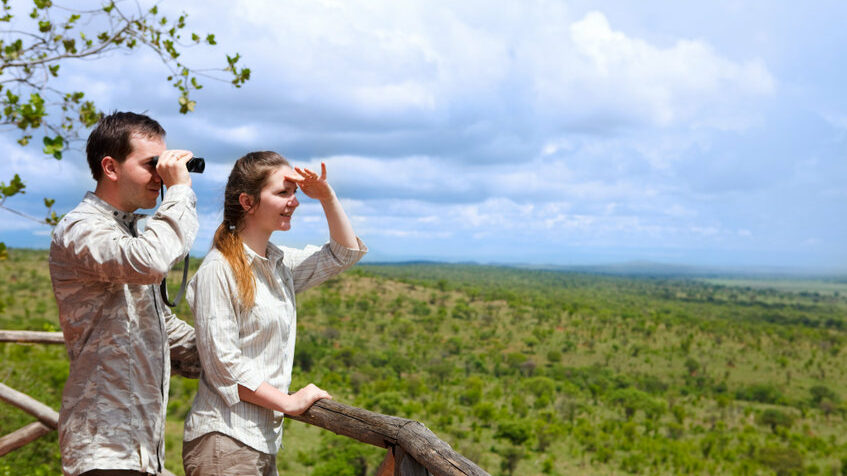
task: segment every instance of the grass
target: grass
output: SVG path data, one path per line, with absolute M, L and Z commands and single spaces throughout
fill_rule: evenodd
M 839 474 L 847 472 L 847 408 L 841 396 L 847 395 L 847 324 L 847 299 L 843 293 L 812 291 L 797 284 L 788 290 L 685 279 L 637 279 L 477 266 L 420 265 L 372 266 L 358 267 L 298 297 L 298 339 L 292 390 L 314 381 L 343 403 L 421 421 L 453 447 L 493 474 Z M 386 452 L 297 422 L 288 421 L 278 464 L 282 475 L 372 474 Z M 56 328 L 43 252 L 13 250 L 0 271 L 17 277 L 0 284 L 0 298 L 7 304 L 0 314 L 2 328 Z M 58 408 L 61 387 L 68 370 L 62 347 L 1 344 L 5 367 L 0 380 Z M 173 377 L 167 423 L 167 468 L 179 475 L 182 420 L 196 390 L 196 381 Z M 0 474 L 15 467 L 53 475 L 58 468 L 56 442 L 46 438 L 0 459 Z M 0 432 L 6 433 L 32 420 L 13 411 L 0 418 Z M 771 428 L 762 418 L 784 415 L 788 424 Z M 176 314 L 191 320 L 184 307 Z

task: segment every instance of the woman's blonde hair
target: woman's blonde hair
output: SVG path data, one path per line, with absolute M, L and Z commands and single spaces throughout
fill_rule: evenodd
M 239 233 L 244 227 L 244 218 L 248 214 L 238 199 L 242 193 L 252 198 L 254 207 L 259 204 L 260 193 L 270 175 L 281 166 L 290 166 L 289 162 L 279 154 L 271 151 L 250 152 L 237 160 L 229 176 L 225 190 L 223 214 L 223 221 L 215 232 L 213 244 L 224 256 L 232 269 L 235 278 L 240 304 L 246 309 L 253 307 L 255 296 L 255 285 L 252 271 L 249 265 L 242 240 Z

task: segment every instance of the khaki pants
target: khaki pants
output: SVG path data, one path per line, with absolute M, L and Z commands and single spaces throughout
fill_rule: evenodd
M 84 473 L 80 476 L 148 476 L 148 473 L 130 470 L 92 470 Z
M 212 432 L 183 444 L 183 465 L 186 476 L 277 476 L 276 461 L 276 455 L 269 455 L 256 450 L 226 435 L 216 432 Z

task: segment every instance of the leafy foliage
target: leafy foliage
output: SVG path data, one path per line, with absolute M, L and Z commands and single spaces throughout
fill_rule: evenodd
M 43 152 L 60 160 L 64 149 L 80 128 L 93 126 L 101 116 L 95 104 L 86 98 L 84 91 L 61 91 L 52 86 L 60 74 L 61 66 L 70 60 L 99 58 L 116 51 L 132 52 L 145 47 L 157 54 L 168 70 L 167 79 L 179 92 L 178 103 L 181 114 L 192 111 L 196 104 L 190 97 L 190 92 L 203 88 L 197 77 L 216 77 L 193 69 L 183 62 L 181 50 L 192 45 L 214 46 L 216 42 L 213 34 L 202 35 L 187 32 L 187 15 L 183 13 L 176 18 L 167 18 L 155 6 L 144 12 L 137 2 L 106 2 L 98 9 L 82 10 L 47 1 L 36 0 L 28 15 L 14 14 L 10 0 L 2 0 L 0 39 L 0 104 L 2 108 L 0 123 L 16 127 L 20 132 L 19 144 L 27 145 L 36 131 L 43 134 Z M 250 69 L 239 67 L 240 55 L 226 56 L 227 64 L 220 70 L 228 75 L 232 84 L 238 88 L 250 78 Z
M 292 390 L 313 382 L 331 392 L 337 401 L 421 421 L 458 451 L 494 474 L 839 474 L 847 465 L 841 460 L 847 452 L 847 409 L 838 397 L 847 391 L 843 329 L 822 324 L 847 310 L 845 294 L 767 290 L 672 279 L 635 279 L 489 267 L 433 265 L 361 266 L 298 296 L 298 334 Z M 385 451 L 338 437 L 316 428 L 287 420 L 279 467 L 283 474 L 372 474 Z M 0 271 L 10 278 L 0 284 L 5 310 L 0 312 L 0 328 L 56 328 L 44 253 L 13 249 Z M 67 368 L 63 352 L 54 347 L 1 344 L 7 374 L 1 380 L 58 408 L 58 392 Z M 184 416 L 196 389 L 194 381 L 172 378 L 168 428 L 168 469 L 180 475 L 179 444 Z M 39 441 L 0 460 L 0 468 L 49 466 L 56 473 L 55 441 Z M 1 421 L 0 433 L 6 433 L 30 421 L 24 415 L 16 422 Z M 187 309 L 181 305 L 176 314 L 190 320 Z M 34 360 L 39 363 L 38 375 L 31 374 Z M 779 312 L 781 320 L 765 319 Z
M 94 9 L 76 9 L 71 1 L 67 6 L 48 0 L 34 0 L 28 14 L 17 13 L 27 9 L 17 3 L 14 9 L 11 0 L 0 0 L 0 124 L 18 132 L 18 144 L 25 146 L 30 144 L 35 136 L 40 136 L 43 154 L 59 160 L 70 144 L 79 137 L 80 131 L 96 124 L 102 114 L 91 100 L 87 99 L 84 91 L 63 89 L 57 86 L 63 65 L 71 61 L 102 58 L 116 52 L 132 53 L 144 49 L 154 52 L 160 59 L 166 70 L 166 79 L 179 93 L 177 102 L 180 113 L 184 114 L 194 110 L 196 103 L 191 97 L 191 93 L 204 87 L 198 78 L 230 81 L 235 87 L 241 87 L 250 77 L 250 69 L 239 65 L 240 54 L 226 55 L 226 64 L 216 70 L 199 70 L 188 65 L 181 56 L 186 48 L 200 45 L 213 46 L 217 44 L 214 34 L 202 35 L 187 31 L 187 15 L 183 13 L 175 18 L 168 18 L 155 6 L 145 11 L 137 1 L 109 1 Z M 16 173 L 8 185 L 0 181 L 0 209 L 6 198 L 23 192 L 25 184 Z M 46 218 L 38 221 L 54 226 L 60 218 L 48 204 Z M 10 209 L 26 218 L 33 218 Z

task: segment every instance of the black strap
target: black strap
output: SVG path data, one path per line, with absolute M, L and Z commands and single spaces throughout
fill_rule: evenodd
M 167 278 L 163 279 L 160 285 L 160 293 L 165 304 L 173 308 L 179 303 L 184 294 L 186 287 L 189 264 L 189 256 L 186 255 L 184 262 L 182 281 L 177 295 L 173 302 L 169 302 L 166 282 Z

